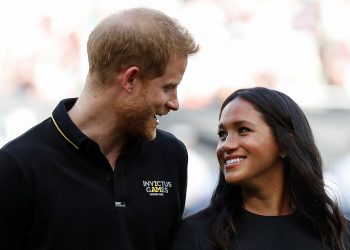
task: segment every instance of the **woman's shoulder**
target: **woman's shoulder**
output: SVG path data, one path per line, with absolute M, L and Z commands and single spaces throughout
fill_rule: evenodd
M 183 219 L 180 224 L 180 230 L 191 232 L 196 235 L 200 237 L 203 237 L 204 235 L 208 235 L 211 227 L 214 216 L 213 211 L 209 208 L 205 208 Z
M 203 224 L 209 224 L 211 221 L 213 217 L 213 211 L 208 206 L 207 208 L 200 210 L 197 212 L 184 218 L 182 221 L 184 223 L 196 225 L 199 224 L 205 225 Z
M 209 241 L 209 236 L 210 224 L 212 216 L 212 212 L 208 207 L 184 218 L 181 222 L 179 226 L 175 235 L 174 240 L 171 246 L 171 250 L 195 250 L 199 249 L 204 250 L 212 250 Z

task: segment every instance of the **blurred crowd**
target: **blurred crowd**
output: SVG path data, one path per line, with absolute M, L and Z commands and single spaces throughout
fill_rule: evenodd
M 179 122 L 174 115 L 170 118 L 174 132 L 184 139 L 190 150 L 190 188 L 187 209 L 191 212 L 208 202 L 217 174 L 217 166 L 213 164 L 216 127 L 218 107 L 222 100 L 232 91 L 240 87 L 264 86 L 280 90 L 288 94 L 307 110 L 350 110 L 350 29 L 346 28 L 350 20 L 350 1 L 340 0 L 250 0 L 131 0 L 127 1 L 113 0 L 48 0 L 12 0 L 0 7 L 0 105 L 0 146 L 50 114 L 51 110 L 61 98 L 77 96 L 83 85 L 87 72 L 86 43 L 89 32 L 101 18 L 118 9 L 137 6 L 144 6 L 157 8 L 179 19 L 192 33 L 201 46 L 201 51 L 197 56 L 192 58 L 179 90 L 179 96 L 182 115 L 191 114 L 186 121 Z M 335 182 L 340 178 L 349 178 L 350 172 L 334 160 L 334 166 L 326 166 Z M 198 115 L 206 115 L 212 122 L 198 124 Z M 346 155 L 347 151 L 346 147 L 339 147 L 334 157 Z M 345 145 L 346 138 L 350 138 L 348 131 L 339 140 L 339 145 Z M 202 128 L 206 126 L 211 126 L 206 131 Z M 320 133 L 320 142 L 325 137 Z M 214 133 L 209 138 L 206 133 Z M 349 166 L 349 160 L 343 166 Z M 341 117 L 336 122 L 342 122 Z

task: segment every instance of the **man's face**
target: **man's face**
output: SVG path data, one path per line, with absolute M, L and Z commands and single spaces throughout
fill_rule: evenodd
M 165 115 L 171 110 L 177 111 L 179 107 L 177 96 L 177 87 L 181 81 L 187 65 L 187 57 L 177 57 L 171 59 L 168 64 L 164 75 L 147 81 L 139 81 L 135 89 L 134 96 L 131 102 L 123 108 L 124 119 L 128 122 L 125 125 L 126 133 L 134 137 L 140 137 L 149 140 L 155 139 L 156 135 L 156 128 L 159 123 L 158 116 Z

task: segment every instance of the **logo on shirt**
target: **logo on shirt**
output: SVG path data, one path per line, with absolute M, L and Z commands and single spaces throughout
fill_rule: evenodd
M 121 201 L 115 201 L 115 206 L 118 207 L 125 208 L 126 207 L 126 203 Z
M 170 188 L 172 188 L 172 184 L 171 181 L 142 181 L 144 187 L 146 192 L 151 196 L 163 196 L 169 192 Z

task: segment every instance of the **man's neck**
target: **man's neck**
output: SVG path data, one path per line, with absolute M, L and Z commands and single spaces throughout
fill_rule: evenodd
M 115 163 L 126 142 L 126 137 L 118 127 L 116 112 L 112 110 L 114 106 L 108 105 L 108 96 L 106 96 L 99 98 L 98 92 L 92 96 L 89 93 L 83 92 L 73 107 L 67 112 L 74 124 L 87 136 L 98 144 L 102 153 L 103 153 L 110 163 L 112 168 L 114 169 Z

